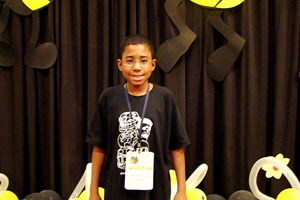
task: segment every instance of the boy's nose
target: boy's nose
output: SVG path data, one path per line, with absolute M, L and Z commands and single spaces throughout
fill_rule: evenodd
M 135 62 L 134 66 L 133 64 L 133 69 L 136 70 L 140 70 L 141 68 L 140 63 L 139 62 Z

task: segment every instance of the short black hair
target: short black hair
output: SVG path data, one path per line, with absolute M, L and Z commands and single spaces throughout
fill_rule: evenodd
M 140 45 L 138 44 L 146 45 L 148 46 L 150 51 L 152 55 L 152 59 L 153 59 L 155 55 L 154 46 L 151 40 L 148 38 L 144 36 L 140 35 L 129 35 L 131 36 L 127 36 L 122 42 L 120 46 L 119 55 L 121 59 L 122 57 L 122 55 L 126 46 L 131 45 Z

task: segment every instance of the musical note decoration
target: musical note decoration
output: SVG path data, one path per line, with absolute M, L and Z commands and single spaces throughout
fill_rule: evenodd
M 191 1 L 204 7 L 210 9 L 209 13 L 207 17 L 207 21 L 219 32 L 226 38 L 227 44 L 219 48 L 212 53 L 209 57 L 207 61 L 206 69 L 209 76 L 214 80 L 218 82 L 222 82 L 229 72 L 230 68 L 233 64 L 238 58 L 245 44 L 245 39 L 240 36 L 235 32 L 222 20 L 221 16 L 224 10 L 225 9 L 229 9 L 237 6 L 243 3 L 245 0 L 191 0 Z
M 57 49 L 55 44 L 51 42 L 46 42 L 37 46 L 38 39 L 40 30 L 40 17 L 38 11 L 46 7 L 55 0 L 0 0 L 0 2 L 3 2 L 2 8 L 2 12 L 0 14 L 0 35 L 4 32 L 8 23 L 10 9 L 11 10 L 21 16 L 27 16 L 32 15 L 32 25 L 31 36 L 28 43 L 25 51 L 24 60 L 24 64 L 28 67 L 39 69 L 45 69 L 49 68 L 55 64 L 57 57 Z M 0 66 L 4 67 L 8 67 L 13 66 L 16 62 L 18 57 L 17 53 L 13 46 L 5 42 L 0 42 L 0 48 L 1 46 L 0 55 Z
M 196 34 L 190 30 L 183 20 L 181 16 L 179 14 L 177 10 L 178 5 L 180 4 L 182 0 L 167 0 L 164 6 L 167 13 L 170 18 L 179 31 L 179 35 L 175 37 L 169 39 L 162 43 L 158 49 L 156 53 L 156 57 L 158 66 L 165 72 L 169 72 L 174 66 L 182 55 L 187 51 L 192 43 L 195 39 L 196 38 Z

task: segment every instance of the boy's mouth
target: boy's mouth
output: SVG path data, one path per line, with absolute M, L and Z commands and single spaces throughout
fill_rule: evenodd
M 143 77 L 143 75 L 133 75 L 131 76 L 135 79 L 139 79 Z

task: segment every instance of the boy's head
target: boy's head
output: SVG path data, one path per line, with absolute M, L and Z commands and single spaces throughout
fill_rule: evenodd
M 152 59 L 153 59 L 155 55 L 154 46 L 151 40 L 150 41 L 147 37 L 140 35 L 131 35 L 127 37 L 122 41 L 122 42 L 120 46 L 119 55 L 119 56 L 121 59 L 124 52 L 126 46 L 131 45 L 139 45 L 139 44 L 148 46 L 149 49 L 151 53 Z
M 153 58 L 154 54 L 154 50 L 152 42 L 148 38 L 138 35 L 133 35 L 126 38 L 122 43 L 120 47 L 120 57 L 117 61 L 118 68 L 122 73 L 124 77 L 127 81 L 127 86 L 131 87 L 131 89 L 133 85 L 135 89 L 140 88 L 138 89 L 144 88 L 141 90 L 147 89 L 148 85 L 148 81 L 150 77 L 152 72 L 155 68 L 157 60 Z

